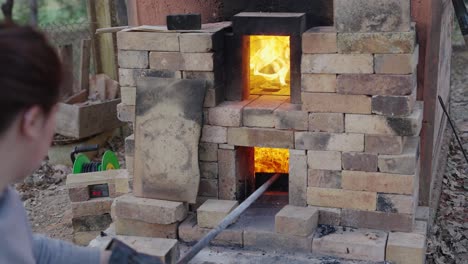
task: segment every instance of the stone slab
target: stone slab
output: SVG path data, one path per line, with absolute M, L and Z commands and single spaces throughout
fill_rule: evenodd
M 160 199 L 195 203 L 200 179 L 200 174 L 198 160 L 198 148 L 202 126 L 203 104 L 206 88 L 206 82 L 201 80 L 186 80 L 154 78 L 145 78 L 138 80 L 137 90 L 136 124 L 135 137 L 134 190 L 136 196 Z
M 318 210 L 319 210 L 319 215 L 318 224 L 323 225 L 339 226 L 341 223 L 341 210 L 343 209 L 337 208 L 320 207 L 316 206 L 307 206 Z
M 306 237 L 302 237 L 287 235 L 280 234 L 270 231 L 249 229 L 244 231 L 244 247 L 246 248 L 263 250 L 281 252 L 285 253 L 288 252 L 310 252 L 312 243 L 312 236 Z

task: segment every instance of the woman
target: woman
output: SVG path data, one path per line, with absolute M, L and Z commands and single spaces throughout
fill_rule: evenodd
M 44 36 L 30 27 L 17 26 L 12 23 L 0 23 L 0 167 L 2 171 L 0 178 L 0 263 L 108 263 L 110 253 L 94 249 L 78 247 L 68 243 L 32 234 L 28 223 L 23 205 L 17 193 L 9 185 L 22 180 L 37 168 L 46 155 L 54 133 L 57 104 L 59 98 L 62 72 L 60 61 L 55 51 L 47 42 Z

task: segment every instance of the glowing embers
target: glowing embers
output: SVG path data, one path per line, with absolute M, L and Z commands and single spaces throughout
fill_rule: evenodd
M 263 148 L 255 147 L 254 151 L 255 173 L 289 173 L 289 150 L 287 149 L 267 148 Z
M 250 94 L 262 94 L 285 95 L 290 95 L 290 36 L 264 36 L 252 35 L 250 37 L 249 80 Z

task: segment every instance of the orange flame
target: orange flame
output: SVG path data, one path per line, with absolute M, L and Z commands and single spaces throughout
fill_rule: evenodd
M 264 148 L 254 147 L 255 173 L 289 173 L 289 149 L 268 148 Z
M 250 36 L 250 84 L 257 87 L 253 88 L 281 88 L 285 87 L 289 88 L 290 84 L 290 36 Z

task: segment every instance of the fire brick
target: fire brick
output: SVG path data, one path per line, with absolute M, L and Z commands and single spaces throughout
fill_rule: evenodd
M 213 143 L 217 143 L 221 144 L 227 142 L 227 128 L 219 126 L 214 126 L 204 125 L 202 129 L 202 133 L 201 140 L 202 142 Z
M 258 96 L 250 96 L 248 100 L 240 101 L 241 102 L 233 101 L 227 101 L 222 103 L 215 107 L 209 109 L 209 123 L 212 125 L 228 127 L 238 127 L 242 125 L 242 109 L 248 104 L 254 100 L 258 98 Z
M 296 151 L 290 149 L 289 154 L 289 204 L 297 206 L 307 206 L 307 156 L 304 150 L 303 153 L 299 153 Z
M 238 206 L 238 202 L 229 200 L 212 200 L 208 200 L 202 205 L 197 209 L 197 218 L 198 226 L 204 228 L 214 228 L 233 210 Z
M 301 105 L 296 104 L 292 104 L 288 102 L 285 102 L 278 107 L 274 112 L 275 122 L 275 128 L 280 129 L 308 130 L 308 112 L 301 111 Z
M 392 213 L 413 214 L 415 213 L 415 204 L 416 200 L 413 196 L 403 195 L 387 194 L 379 193 L 377 199 L 377 211 Z
M 303 33 L 302 38 L 302 49 L 303 53 L 337 53 L 337 34 L 335 28 L 331 26 L 326 27 L 315 27 Z
M 89 200 L 90 196 L 89 193 L 89 189 L 87 185 L 83 185 L 85 186 L 73 187 L 69 187 L 68 190 L 68 194 L 71 202 L 81 202 Z
M 219 149 L 218 152 L 219 178 L 219 198 L 227 200 L 236 200 L 242 198 L 244 194 L 242 190 L 245 190 L 245 178 L 250 175 L 253 176 L 253 169 L 252 162 L 254 158 L 252 149 L 239 147 L 233 150 L 227 149 Z
M 337 81 L 337 74 L 307 74 L 303 73 L 301 83 L 301 88 L 303 92 L 315 92 L 332 93 L 336 93 Z
M 280 234 L 276 233 L 277 232 L 255 229 L 246 229 L 244 232 L 244 248 L 250 248 L 264 250 L 273 250 L 277 252 L 287 253 L 294 252 L 304 252 L 308 253 L 311 251 L 312 243 L 312 236 L 307 237 L 303 237 Z
M 209 161 L 213 162 L 217 161 L 217 158 L 218 144 L 214 143 L 200 143 L 199 146 L 199 157 L 200 161 Z
M 337 151 L 308 151 L 308 166 L 310 169 L 319 170 L 341 170 L 341 153 Z
M 176 71 L 183 70 L 183 60 L 182 56 L 180 52 L 150 52 L 149 61 L 150 67 L 151 69 L 162 70 Z
M 71 205 L 73 217 L 77 218 L 75 217 L 89 216 L 106 214 L 110 213 L 113 200 L 112 198 L 96 198 L 91 200 L 80 202 L 72 202 Z
M 294 148 L 294 132 L 284 130 L 280 131 L 271 129 L 249 128 L 228 128 L 228 144 L 238 146 L 264 147 L 279 148 L 286 148 L 290 149 Z
M 374 32 L 397 31 L 409 31 L 411 23 L 411 16 L 410 1 L 404 0 L 335 0 L 334 5 L 335 14 L 334 15 L 336 28 L 340 32 Z
M 125 138 L 125 154 L 127 155 L 134 156 L 135 148 L 134 134 L 131 135 Z
M 134 86 L 123 86 L 120 88 L 121 98 L 121 102 L 126 105 L 135 105 L 136 103 L 136 87 Z
M 275 116 L 273 115 L 273 111 L 278 108 L 281 104 L 285 102 L 288 98 L 287 96 L 269 96 L 265 95 L 258 98 L 247 105 L 243 109 L 243 125 L 250 127 L 260 127 L 273 128 L 275 125 Z
M 413 74 L 409 75 L 393 75 L 371 74 L 347 74 L 343 75 L 339 75 L 337 79 L 337 92 L 343 94 L 351 94 L 374 95 L 410 95 L 416 86 L 416 75 Z
M 149 64 L 149 58 L 148 51 L 139 51 L 123 50 L 119 50 L 118 55 L 118 63 L 119 67 L 124 68 L 131 68 L 144 69 L 148 68 Z
M 371 153 L 382 154 L 386 154 L 393 155 L 402 153 L 404 145 L 406 141 L 406 137 L 395 136 L 377 135 L 365 135 L 365 152 Z
M 177 232 L 179 224 L 178 223 L 168 224 L 159 224 L 147 223 L 143 221 L 128 219 L 114 218 L 114 223 L 115 231 L 117 235 L 133 236 L 144 237 L 149 237 L 164 238 L 177 239 Z
M 308 172 L 308 181 L 307 186 L 310 187 L 333 188 L 337 189 L 341 189 L 341 170 L 335 170 L 337 171 L 329 170 L 323 170 L 309 169 Z
M 223 49 L 224 40 L 224 36 L 223 31 L 219 31 L 212 33 L 184 33 L 179 36 L 180 44 L 180 48 L 181 52 L 204 53 L 212 51 L 217 51 Z
M 275 216 L 275 230 L 277 233 L 296 236 L 307 237 L 314 232 L 316 228 L 318 223 L 319 211 L 316 209 L 308 207 L 301 207 L 289 205 L 285 205 Z
M 216 179 L 207 179 L 202 178 L 200 181 L 199 185 L 198 194 L 200 196 L 204 196 L 209 197 L 218 198 L 218 180 Z
M 208 179 L 217 179 L 218 177 L 218 163 L 216 162 L 200 162 L 200 170 L 201 178 Z
M 302 73 L 314 73 L 337 74 L 350 74 L 354 73 L 356 74 L 373 73 L 374 69 L 373 60 L 373 54 L 304 54 L 302 57 L 302 62 L 301 69 Z
M 368 33 L 338 33 L 337 39 L 338 51 L 341 53 L 372 53 L 376 54 L 381 53 L 413 53 L 416 45 L 416 34 L 413 28 L 413 30 L 405 32 L 390 32 Z
M 117 106 L 117 116 L 120 121 L 125 122 L 132 122 L 132 124 L 135 120 L 135 105 L 128 105 L 121 103 L 120 102 Z
M 183 74 L 179 71 L 158 70 L 152 69 L 129 69 L 119 68 L 119 82 L 120 86 L 125 86 L 136 87 L 136 80 L 141 77 L 149 77 L 170 78 L 181 78 Z
M 372 97 L 372 113 L 382 115 L 394 117 L 398 117 L 407 116 L 411 114 L 413 110 L 414 105 L 416 101 L 416 88 L 410 96 L 385 96 L 377 95 Z
M 309 131 L 320 132 L 340 133 L 344 132 L 344 114 L 340 113 L 310 113 L 309 118 Z
M 309 206 L 307 207 L 313 208 L 319 210 L 319 215 L 318 224 L 325 225 L 329 225 L 336 226 L 340 225 L 341 221 L 341 210 L 343 209 L 337 208 L 333 208 L 314 206 Z
M 342 225 L 351 227 L 360 228 L 368 228 L 381 230 L 392 231 L 411 232 L 413 228 L 414 218 L 414 214 L 387 213 L 383 212 L 369 211 L 354 210 L 348 209 L 342 209 Z
M 303 108 L 304 111 L 313 112 L 343 113 L 367 114 L 371 114 L 371 98 L 367 96 L 363 95 L 347 95 L 331 93 L 308 93 L 304 92 L 300 95 L 302 96 Z
M 362 171 L 375 172 L 377 171 L 377 164 L 378 158 L 376 154 L 367 153 L 359 152 L 343 152 L 342 157 L 342 161 L 343 169 L 346 170 Z
M 180 51 L 179 42 L 179 33 L 167 33 L 145 32 L 121 32 L 123 31 L 117 33 L 117 47 L 122 50 L 131 50 L 154 51 Z
M 347 190 L 364 191 L 401 194 L 412 194 L 413 192 L 415 181 L 415 175 L 405 175 L 374 172 L 350 171 L 343 170 L 342 173 L 342 188 Z
M 214 53 L 181 53 L 183 60 L 183 67 L 182 69 L 186 71 L 213 71 L 215 70 L 215 66 L 221 61 L 219 55 L 218 55 Z
M 320 150 L 321 151 L 364 151 L 364 134 L 335 133 L 311 132 L 295 132 L 295 141 L 296 149 Z
M 411 137 L 406 141 L 404 149 L 402 153 L 397 155 L 379 155 L 378 159 L 379 167 L 379 171 L 384 172 L 402 174 L 415 174 L 419 165 L 417 164 L 419 157 L 419 137 Z
M 396 232 L 394 233 L 390 233 L 387 244 L 386 256 L 386 260 L 393 263 L 404 264 L 424 264 L 426 257 L 426 236 L 414 233 L 408 233 Z
M 376 207 L 376 203 L 377 193 L 373 192 L 355 191 L 346 190 L 338 189 L 322 188 L 312 187 L 308 187 L 307 194 L 308 204 L 314 206 L 328 207 L 339 208 L 346 208 L 375 211 Z
M 419 54 L 419 46 L 416 46 L 412 54 L 375 54 L 374 58 L 374 62 L 375 72 L 378 74 L 410 74 L 415 73 L 418 64 Z

